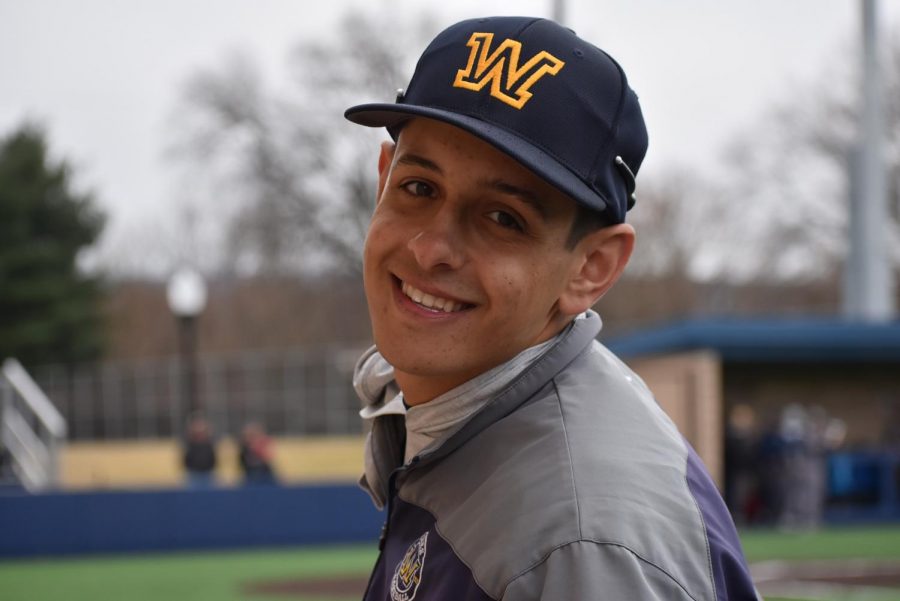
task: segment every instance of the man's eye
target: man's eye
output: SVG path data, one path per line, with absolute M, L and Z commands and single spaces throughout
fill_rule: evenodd
M 412 181 L 403 185 L 402 188 L 412 195 L 415 196 L 429 197 L 433 195 L 434 191 L 433 187 L 426 183 L 421 181 Z
M 509 213 L 504 211 L 494 211 L 488 214 L 488 217 L 503 227 L 520 231 L 524 231 L 524 228 L 520 222 L 513 216 Z

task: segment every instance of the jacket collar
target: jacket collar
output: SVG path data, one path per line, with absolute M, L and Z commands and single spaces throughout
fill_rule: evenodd
M 410 467 L 415 467 L 429 463 L 449 454 L 491 425 L 510 414 L 524 404 L 576 358 L 596 338 L 602 327 L 601 319 L 596 312 L 589 310 L 582 316 L 573 320 L 554 345 L 516 378 L 490 402 L 441 444 L 422 453 Z

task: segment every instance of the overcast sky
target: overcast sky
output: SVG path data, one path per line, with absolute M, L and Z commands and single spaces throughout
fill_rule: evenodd
M 340 16 L 360 5 L 401 14 L 427 7 L 448 24 L 460 18 L 490 14 L 550 14 L 551 1 L 458 0 L 439 3 L 392 0 L 305 2 L 294 0 L 151 0 L 123 2 L 111 0 L 0 0 L 0 135 L 28 118 L 46 125 L 54 151 L 74 162 L 81 184 L 94 190 L 111 217 L 108 235 L 113 238 L 157 219 L 173 204 L 176 171 L 164 159 L 164 150 L 173 137 L 171 117 L 185 79 L 200 68 L 218 66 L 229 51 L 241 50 L 257 58 L 271 83 L 285 76 L 284 64 L 290 47 L 299 40 L 331 35 Z M 566 24 L 619 59 L 640 96 L 652 142 L 644 170 L 651 173 L 676 161 L 714 161 L 722 145 L 737 131 L 751 126 L 767 106 L 789 97 L 792 89 L 811 81 L 841 52 L 856 51 L 860 25 L 860 0 L 746 0 L 738 3 L 713 0 L 568 0 Z M 900 1 L 882 2 L 883 40 L 896 27 L 900 13 Z

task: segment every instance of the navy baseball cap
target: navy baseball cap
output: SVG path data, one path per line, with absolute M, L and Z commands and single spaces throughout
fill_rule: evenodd
M 395 103 L 362 104 L 348 109 L 344 116 L 352 122 L 372 127 L 386 127 L 395 140 L 404 122 L 413 117 L 425 117 L 450 123 L 482 139 L 512 157 L 581 204 L 603 213 L 610 223 L 624 223 L 626 211 L 634 204 L 635 177 L 647 150 L 648 138 L 637 96 L 629 86 L 623 69 L 607 54 L 551 20 L 528 17 L 493 17 L 462 21 L 444 30 L 426 48 L 405 91 L 399 92 Z

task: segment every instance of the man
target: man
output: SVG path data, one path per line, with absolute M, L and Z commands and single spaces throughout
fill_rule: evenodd
M 634 178 L 646 151 L 647 137 L 638 102 L 620 67 L 609 56 L 551 21 L 528 18 L 503 17 L 465 21 L 443 31 L 426 49 L 409 84 L 394 103 L 349 108 L 345 116 L 358 124 L 387 128 L 394 141 L 383 143 L 378 163 L 378 198 L 364 249 L 364 280 L 376 345 L 359 360 L 354 384 L 367 405 L 361 414 L 372 421 L 362 485 L 388 514 L 378 559 L 365 596 L 368 600 L 692 600 L 757 599 L 733 525 L 708 474 L 637 376 L 596 341 L 601 320 L 590 308 L 618 279 L 632 252 L 635 233 L 623 220 L 633 202 Z
M 182 460 L 187 476 L 188 486 L 192 488 L 208 488 L 215 486 L 215 470 L 217 462 L 216 451 L 216 446 L 211 425 L 201 413 L 194 413 L 189 418 L 183 451 Z

